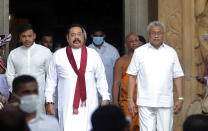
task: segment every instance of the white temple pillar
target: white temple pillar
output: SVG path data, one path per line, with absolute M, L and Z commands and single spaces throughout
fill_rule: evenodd
M 144 36 L 146 38 L 147 33 L 146 32 L 146 27 L 148 23 L 148 0 L 124 0 L 124 6 L 125 28 L 125 36 L 130 33 L 136 33 L 136 34 Z
M 0 34 L 10 33 L 9 32 L 9 0 L 0 0 Z M 8 55 L 9 48 L 8 44 L 7 47 L 7 53 Z

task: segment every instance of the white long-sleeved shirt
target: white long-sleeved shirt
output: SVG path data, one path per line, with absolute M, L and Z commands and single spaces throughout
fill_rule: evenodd
M 89 47 L 95 49 L 97 51 L 101 58 L 105 68 L 105 72 L 109 88 L 109 92 L 112 94 L 113 79 L 114 65 L 116 61 L 120 56 L 116 48 L 113 46 L 104 41 L 103 45 L 99 48 L 95 47 L 93 43 L 88 46 Z
M 28 125 L 30 129 L 30 131 L 60 131 L 59 125 L 57 119 L 54 118 L 54 117 L 43 114 L 37 111 L 36 114 L 35 118 L 31 119 L 28 123 Z
M 105 74 L 105 70 L 102 61 L 96 51 L 87 47 L 87 63 L 85 75 L 86 89 L 86 94 L 87 98 L 86 103 L 86 107 L 79 106 L 78 112 L 79 111 L 78 115 L 73 115 L 73 103 L 76 85 L 77 80 L 77 76 L 72 67 L 67 57 L 66 48 L 62 48 L 55 52 L 49 65 L 49 69 L 46 82 L 46 90 L 45 94 L 46 98 L 46 102 L 54 102 L 53 96 L 57 87 L 58 105 L 58 115 L 61 131 L 70 131 L 68 130 L 77 131 L 89 131 L 91 128 L 91 116 L 94 111 L 98 106 L 98 100 L 97 91 L 101 94 L 104 100 L 109 100 L 108 86 Z M 78 70 L 80 66 L 81 54 L 81 49 L 72 49 L 73 54 Z
M 50 50 L 44 46 L 33 43 L 34 44 L 30 47 L 21 46 L 11 51 L 8 57 L 7 64 L 6 77 L 9 87 L 10 91 L 12 91 L 12 85 L 13 79 L 17 76 L 24 75 L 22 74 L 30 75 L 36 78 L 39 88 L 39 93 L 41 101 L 40 105 L 40 109 L 44 112 L 45 109 L 44 106 L 45 99 L 44 94 L 45 82 L 46 78 L 45 77 L 47 73 L 48 69 L 48 65 L 50 61 L 52 54 Z
M 143 106 L 154 107 L 172 107 L 173 105 L 173 79 L 175 78 L 182 77 L 184 74 L 180 65 L 177 54 L 175 50 L 169 46 L 163 43 L 160 47 L 159 49 L 156 49 L 149 43 L 146 44 L 140 47 L 135 50 L 129 66 L 126 73 L 137 76 L 137 105 Z

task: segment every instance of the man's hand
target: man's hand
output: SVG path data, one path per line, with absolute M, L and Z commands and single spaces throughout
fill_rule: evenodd
M 133 100 L 128 100 L 128 110 L 130 114 L 131 112 L 132 116 L 134 116 L 134 114 L 136 111 L 136 107 Z
M 178 100 L 179 101 L 176 101 L 174 108 L 174 114 L 177 114 L 181 111 L 183 103 L 183 96 L 182 98 L 183 94 L 182 81 L 182 77 L 180 77 L 172 79 L 174 80 L 174 84 L 177 92 Z
M 174 110 L 174 114 L 178 114 L 181 110 L 183 105 L 183 100 L 179 100 L 175 103 Z
M 46 104 L 46 113 L 50 115 L 55 115 L 55 113 L 54 104 Z
M 101 106 L 105 106 L 110 104 L 110 101 L 108 100 L 103 100 L 101 104 Z

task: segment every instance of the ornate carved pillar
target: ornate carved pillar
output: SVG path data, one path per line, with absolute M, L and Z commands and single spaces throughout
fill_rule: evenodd
M 184 95 L 185 99 L 182 111 L 177 115 L 175 115 L 174 126 L 174 131 L 182 131 L 182 126 L 184 121 L 187 116 L 187 112 L 189 111 L 189 107 L 192 102 L 197 99 L 197 95 L 199 92 L 200 86 L 196 80 L 195 79 L 196 75 L 199 75 L 200 73 L 197 68 L 197 61 L 200 61 L 200 58 L 196 56 L 198 55 L 196 51 L 196 34 L 194 10 L 195 6 L 194 1 L 186 0 L 158 0 L 158 19 L 164 23 L 166 27 L 166 31 L 165 42 L 169 45 L 176 49 L 177 52 L 179 56 L 185 75 L 183 83 L 184 87 Z M 175 95 L 176 94 L 176 90 L 174 90 Z

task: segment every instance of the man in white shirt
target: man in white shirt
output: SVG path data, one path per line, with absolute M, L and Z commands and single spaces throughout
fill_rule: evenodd
M 35 78 L 31 76 L 27 75 L 23 75 L 15 78 L 13 82 L 13 89 L 14 95 L 19 101 L 19 102 L 18 106 L 21 111 L 23 111 L 26 117 L 26 121 L 30 129 L 30 131 L 60 131 L 59 127 L 58 122 L 54 117 L 45 115 L 38 110 L 37 109 L 38 101 L 39 103 L 38 96 L 39 98 L 38 91 L 38 84 Z
M 97 28 L 96 30 L 95 28 L 91 35 L 92 40 L 93 40 L 91 44 L 88 47 L 95 49 L 97 51 L 101 58 L 105 68 L 105 72 L 108 84 L 110 95 L 111 93 L 111 103 L 112 101 L 112 93 L 113 79 L 114 65 L 116 61 L 120 56 L 116 48 L 110 44 L 105 41 L 106 34 L 104 33 L 102 29 Z M 101 102 L 101 98 L 99 94 L 99 103 Z
M 15 77 L 24 74 L 28 74 L 33 76 L 37 79 L 39 87 L 39 93 L 41 102 L 39 105 L 41 112 L 45 112 L 45 98 L 44 100 L 45 77 L 48 69 L 48 65 L 51 57 L 51 51 L 47 48 L 34 42 L 36 37 L 36 35 L 33 29 L 32 25 L 27 24 L 29 25 L 23 25 L 20 29 L 19 33 L 19 37 L 20 41 L 23 45 L 11 51 L 8 57 L 7 63 L 6 78 L 11 92 L 12 90 L 12 82 Z
M 172 131 L 173 121 L 173 111 L 176 115 L 181 109 L 183 104 L 182 81 L 183 72 L 180 64 L 178 58 L 176 51 L 172 48 L 164 43 L 163 42 L 165 27 L 160 21 L 154 21 L 149 24 L 147 28 L 149 43 L 146 44 L 140 47 L 135 50 L 130 64 L 127 71 L 129 75 L 128 86 L 128 104 L 129 110 L 133 115 L 135 111 L 135 105 L 133 101 L 133 93 L 137 76 L 137 104 L 139 107 L 139 115 L 140 131 Z M 174 107 L 173 96 L 173 83 L 174 83 L 177 93 L 178 98 Z
M 58 112 L 59 124 L 62 131 L 91 131 L 91 124 L 90 120 L 93 112 L 98 106 L 98 98 L 97 90 L 101 95 L 103 100 L 101 105 L 105 105 L 109 104 L 110 95 L 108 92 L 108 88 L 107 81 L 105 75 L 105 70 L 102 61 L 96 51 L 92 49 L 85 46 L 86 37 L 83 27 L 80 25 L 76 24 L 68 28 L 68 32 L 66 36 L 67 40 L 69 44 L 67 47 L 57 50 L 54 54 L 49 65 L 49 70 L 47 75 L 45 95 L 46 97 L 46 110 L 48 114 L 54 115 L 54 94 L 57 87 L 58 105 Z

